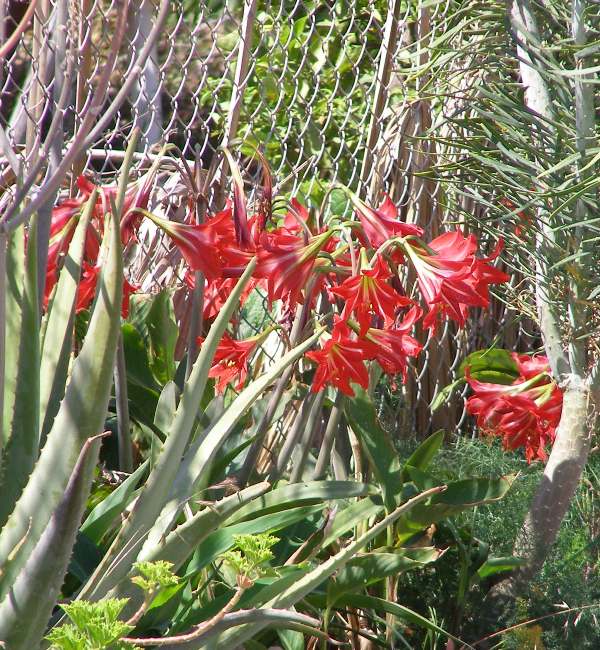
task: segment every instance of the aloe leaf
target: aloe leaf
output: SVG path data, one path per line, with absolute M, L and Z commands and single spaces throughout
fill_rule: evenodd
M 444 487 L 435 487 L 414 497 L 397 508 L 360 537 L 311 571 L 281 593 L 265 604 L 265 608 L 277 608 L 288 609 L 292 607 L 300 600 L 305 597 L 331 576 L 335 572 L 341 570 L 352 557 L 372 540 L 384 531 L 403 515 L 423 501 L 444 490 Z M 221 634 L 215 639 L 207 644 L 202 643 L 198 645 L 194 644 L 189 645 L 188 650 L 206 647 L 211 649 L 236 647 L 263 629 L 265 625 L 257 623 L 243 626 L 231 631 Z
M 23 294 L 23 280 L 25 272 L 25 250 L 24 227 L 22 226 L 12 232 L 9 236 L 6 254 L 6 259 L 5 334 L 6 342 L 19 340 L 21 328 L 21 317 Z M 0 443 L 0 447 L 4 447 L 9 440 L 14 408 L 17 382 L 19 346 L 13 345 L 5 345 L 3 397 L 4 395 L 3 411 L 0 415 L 3 419 L 3 439 Z
M 183 391 L 170 431 L 147 481 L 130 515 L 99 566 L 81 592 L 80 599 L 95 599 L 101 597 L 121 579 L 125 576 L 139 551 L 139 547 L 152 527 L 166 500 L 197 419 L 199 405 L 207 383 L 208 375 L 216 349 L 239 302 L 242 292 L 252 276 L 256 263 L 254 259 L 248 266 L 233 290 L 209 331 Z M 116 576 L 114 560 L 118 557 L 119 566 L 118 579 L 109 581 L 109 566 Z
M 200 435 L 185 454 L 167 502 L 148 537 L 147 544 L 152 546 L 158 542 L 170 528 L 185 501 L 191 497 L 203 480 L 207 479 L 211 463 L 215 455 L 233 428 L 268 386 L 273 383 L 284 370 L 302 356 L 323 333 L 319 330 L 301 344 L 292 349 L 270 367 L 266 373 L 255 380 L 240 393 L 221 417 L 204 436 Z
M 100 438 L 87 440 L 82 448 L 62 498 L 35 547 L 7 595 L 0 604 L 0 637 L 11 650 L 29 650 L 39 645 L 61 589 L 90 487 L 100 447 Z
M 74 318 L 74 309 L 80 277 L 81 264 L 84 252 L 86 233 L 96 201 L 97 192 L 94 188 L 79 220 L 59 277 L 55 293 L 46 316 L 46 325 L 41 348 L 42 352 L 40 368 L 40 400 L 41 445 L 42 447 L 64 395 L 72 344 L 72 333 Z
M 110 221 L 108 254 L 99 282 L 99 287 L 87 334 L 79 354 L 74 363 L 66 393 L 39 459 L 24 490 L 0 535 L 0 565 L 6 569 L 0 577 L 0 598 L 4 596 L 45 528 L 55 508 L 61 500 L 66 486 L 85 440 L 103 430 L 112 380 L 112 375 L 119 329 L 123 277 L 121 246 L 118 223 L 114 219 Z M 14 554 L 11 564 L 6 566 L 7 559 Z M 19 544 L 18 552 L 13 552 Z
M 29 233 L 29 244 L 26 256 L 24 274 L 21 280 L 23 287 L 21 298 L 21 314 L 20 331 L 14 341 L 18 341 L 18 356 L 14 398 L 13 414 L 10 427 L 10 436 L 3 453 L 0 486 L 2 497 L 0 501 L 0 526 L 6 522 L 25 486 L 39 454 L 39 367 L 40 362 L 39 339 L 39 306 L 37 282 L 37 252 L 35 244 L 36 218 L 31 221 Z

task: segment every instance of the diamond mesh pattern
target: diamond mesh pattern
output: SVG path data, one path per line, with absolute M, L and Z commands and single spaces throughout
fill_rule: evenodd
M 167 21 L 148 63 L 110 125 L 80 165 L 109 178 L 121 162 L 124 145 L 134 125 L 141 127 L 141 157 L 163 140 L 176 144 L 187 159 L 199 156 L 207 168 L 222 142 L 243 155 L 247 146 L 259 147 L 265 154 L 283 191 L 318 206 L 332 183 L 339 182 L 375 200 L 384 188 L 401 207 L 403 219 L 423 225 L 431 237 L 437 234 L 445 218 L 439 185 L 416 174 L 433 165 L 437 145 L 423 138 L 432 122 L 432 110 L 426 98 L 423 75 L 415 82 L 414 71 L 428 65 L 427 45 L 444 30 L 444 1 L 426 10 L 421 3 L 377 0 L 273 1 L 178 0 L 171 2 Z M 1 65 L 0 121 L 10 139 L 28 160 L 34 158 L 56 101 L 55 70 L 65 58 L 56 44 L 55 20 L 61 0 L 41 0 L 30 25 Z M 408 386 L 381 400 L 381 416 L 402 436 L 463 423 L 465 415 L 456 403 L 431 416 L 429 404 L 436 392 L 450 380 L 468 351 L 490 343 L 495 330 L 508 319 L 499 303 L 465 334 L 449 323 L 434 337 L 430 337 Z M 70 106 L 64 116 L 64 141 L 68 143 L 78 128 L 89 96 L 95 88 L 115 30 L 117 1 L 86 0 L 68 3 L 69 29 L 79 33 L 79 52 Z M 158 0 L 134 0 L 130 3 L 125 42 L 109 84 L 108 101 L 116 95 L 150 32 L 158 10 Z M 28 5 L 10 1 L 3 25 L 5 36 L 12 33 Z M 164 256 L 163 242 L 151 230 L 141 238 L 148 260 Z M 139 272 L 149 285 L 160 283 L 161 270 L 148 263 Z M 530 335 L 512 327 L 512 341 L 530 345 Z

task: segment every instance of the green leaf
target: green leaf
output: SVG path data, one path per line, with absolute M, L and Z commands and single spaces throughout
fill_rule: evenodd
M 63 499 L 59 503 L 33 551 L 12 586 L 9 597 L 4 599 L 0 605 L 0 637 L 11 650 L 28 650 L 39 646 L 60 592 L 71 554 L 80 520 L 85 506 L 100 448 L 100 441 L 97 437 L 84 445 L 64 493 Z
M 258 513 L 266 514 L 302 505 L 325 504 L 329 501 L 367 496 L 376 492 L 375 488 L 366 484 L 350 481 L 313 481 L 315 482 L 296 483 L 277 488 L 255 499 L 241 508 L 229 519 L 227 523 L 235 523 L 254 516 Z
M 459 368 L 459 376 L 464 377 L 465 369 L 468 368 L 471 376 L 479 381 L 497 383 L 509 385 L 519 376 L 519 372 L 516 363 L 510 355 L 510 351 L 498 348 L 491 348 L 484 350 L 476 351 L 466 357 Z
M 115 519 L 125 510 L 131 499 L 137 485 L 148 469 L 148 461 L 145 462 L 108 496 L 99 503 L 89 514 L 81 526 L 80 532 L 86 535 L 86 537 L 96 544 L 100 544 L 101 540 L 108 531 Z
M 127 575 L 138 553 L 147 533 L 153 526 L 169 494 L 169 490 L 180 466 L 182 456 L 188 443 L 197 420 L 198 408 L 208 380 L 208 375 L 217 346 L 239 302 L 240 297 L 254 270 L 256 261 L 249 264 L 212 325 L 187 381 L 168 435 L 157 460 L 131 513 L 96 571 L 83 588 L 80 597 L 89 599 L 102 597 L 122 579 Z M 135 537 L 136 544 L 128 543 Z
M 344 401 L 344 409 L 349 424 L 360 441 L 379 484 L 381 488 L 384 502 L 388 513 L 394 509 L 401 496 L 403 482 L 401 478 L 400 463 L 398 454 L 387 434 L 379 423 L 373 403 L 366 391 L 357 387 L 355 397 Z
M 237 535 L 255 535 L 263 533 L 273 533 L 283 529 L 297 522 L 319 514 L 324 510 L 321 504 L 311 506 L 302 506 L 267 515 L 257 517 L 251 520 L 224 527 L 214 532 L 203 542 L 197 547 L 191 560 L 186 569 L 185 577 L 190 577 L 205 567 L 233 546 Z
M 397 575 L 415 568 L 419 568 L 437 560 L 443 552 L 433 547 L 410 549 L 400 549 L 395 552 L 375 552 L 357 556 L 349 561 L 346 565 L 328 585 L 327 595 L 330 607 L 343 594 L 367 587 L 383 580 L 388 576 Z
M 475 506 L 501 500 L 507 492 L 516 478 L 512 474 L 498 479 L 475 478 L 462 480 L 449 483 L 445 492 L 433 496 L 429 502 L 415 507 L 408 516 L 399 520 L 398 525 L 399 538 L 401 542 L 427 527 L 431 524 Z
M 526 564 L 526 560 L 525 559 L 513 556 L 506 557 L 499 557 L 489 558 L 481 565 L 477 571 L 477 575 L 481 580 L 503 572 L 511 571 Z
M 66 393 L 38 461 L 22 494 L 6 525 L 0 533 L 0 564 L 5 569 L 0 578 L 0 599 L 4 597 L 46 527 L 55 508 L 61 500 L 80 452 L 87 439 L 103 431 L 113 374 L 116 346 L 118 340 L 123 279 L 121 245 L 118 226 L 111 219 L 108 224 L 108 239 L 107 255 L 99 281 L 99 286 L 87 335 L 80 352 L 74 362 Z
M 175 319 L 171 293 L 167 290 L 163 290 L 155 296 L 147 316 L 147 325 L 150 344 L 150 367 L 154 376 L 162 386 L 175 377 L 176 367 L 174 354 L 178 333 L 178 329 Z
M 312 346 L 322 333 L 319 329 L 309 338 L 288 352 L 270 366 L 266 372 L 248 385 L 235 399 L 216 422 L 205 434 L 196 438 L 185 454 L 170 491 L 167 501 L 148 536 L 146 544 L 151 545 L 157 544 L 171 528 L 184 503 L 200 488 L 207 483 L 212 461 L 228 436 L 240 420 L 264 391 L 272 384 L 285 369 L 294 363 Z
M 425 441 L 424 440 L 406 461 L 403 471 L 403 480 L 408 481 L 407 467 L 412 467 L 424 472 L 427 468 L 443 444 L 445 433 L 442 429 L 430 435 Z
M 29 244 L 22 281 L 20 332 L 12 343 L 19 347 L 14 399 L 14 408 L 9 439 L 3 452 L 0 470 L 0 490 L 2 494 L 0 501 L 0 526 L 6 522 L 25 486 L 39 455 L 39 414 L 40 364 L 39 336 L 40 332 L 38 299 L 37 276 L 36 217 L 32 220 L 28 236 Z
M 42 447 L 64 395 L 68 374 L 68 368 L 71 355 L 76 298 L 79 284 L 87 230 L 96 201 L 96 191 L 93 191 L 79 219 L 69 249 L 59 276 L 55 292 L 45 317 L 45 327 L 42 345 L 40 372 L 40 416 L 41 428 L 40 441 Z
M 465 382 L 465 378 L 460 378 L 447 385 L 437 392 L 430 405 L 431 412 L 434 412 L 449 400 L 454 390 Z

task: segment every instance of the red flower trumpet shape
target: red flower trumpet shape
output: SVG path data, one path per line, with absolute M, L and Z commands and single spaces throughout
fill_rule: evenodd
M 500 240 L 492 256 L 485 258 L 476 258 L 477 240 L 473 234 L 465 238 L 461 231 L 457 230 L 443 234 L 432 241 L 428 246 L 411 240 L 404 242 L 403 248 L 414 266 L 420 291 L 430 310 L 423 322 L 425 327 L 435 330 L 438 315 L 444 314 L 464 326 L 468 308 L 474 306 L 489 307 L 489 284 L 507 282 L 510 276 L 486 263 L 498 257 L 502 244 Z
M 421 351 L 423 347 L 417 340 L 408 333 L 422 314 L 422 310 L 418 307 L 413 307 L 406 315 L 402 322 L 394 328 L 385 329 L 369 328 L 366 333 L 365 338 L 369 343 L 373 344 L 374 358 L 386 374 L 391 375 L 401 374 L 403 381 L 406 380 L 407 365 L 408 357 L 416 357 Z
M 352 332 L 343 321 L 336 319 L 331 338 L 323 345 L 321 350 L 309 352 L 305 355 L 317 364 L 317 369 L 313 381 L 311 390 L 316 393 L 327 384 L 331 384 L 337 387 L 345 394 L 351 397 L 355 395 L 354 391 L 350 383 L 351 381 L 367 389 L 369 381 L 368 372 L 363 361 L 375 355 L 371 344 L 364 340 L 351 338 Z
M 347 320 L 353 311 L 360 325 L 360 335 L 363 336 L 370 327 L 373 315 L 384 317 L 387 322 L 393 321 L 399 307 L 411 304 L 411 299 L 401 295 L 385 281 L 392 276 L 381 256 L 377 256 L 373 269 L 363 269 L 359 275 L 347 278 L 341 286 L 330 289 L 330 293 L 343 298 L 346 302 L 341 316 L 343 320 Z
M 513 450 L 521 447 L 525 448 L 526 459 L 529 463 L 536 458 L 543 461 L 547 460 L 546 445 L 553 443 L 562 410 L 562 392 L 550 375 L 550 370 L 546 357 L 541 356 L 532 358 L 512 353 L 513 357 L 521 374 L 511 385 L 504 385 L 481 382 L 472 378 L 467 369 L 466 378 L 474 393 L 466 402 L 467 412 L 476 416 L 478 426 L 484 433 L 502 436 L 504 448 Z
M 237 378 L 235 389 L 240 390 L 244 385 L 248 372 L 248 359 L 268 332 L 264 332 L 254 337 L 240 341 L 234 339 L 226 332 L 218 345 L 208 377 L 216 379 L 215 389 L 217 393 L 223 393 L 228 385 Z M 201 345 L 204 339 L 199 337 L 196 342 Z
M 261 247 L 258 251 L 258 261 L 254 277 L 266 279 L 269 303 L 279 299 L 287 298 L 288 302 L 301 302 L 301 292 L 307 285 L 316 262 L 317 256 L 333 235 L 333 230 L 311 237 L 306 245 L 301 238 L 291 235 L 279 233 L 268 234 L 264 232 L 261 238 Z
M 423 233 L 423 229 L 416 225 L 403 222 L 398 220 L 398 210 L 387 194 L 378 209 L 371 208 L 355 196 L 351 195 L 358 216 L 365 234 L 373 248 L 378 248 L 385 242 L 394 237 L 402 237 L 410 235 L 420 237 Z
M 224 264 L 220 251 L 223 239 L 229 232 L 229 225 L 227 221 L 231 219 L 230 212 L 225 210 L 202 224 L 192 225 L 166 220 L 148 212 L 143 213 L 149 218 L 169 236 L 177 246 L 185 260 L 192 270 L 202 272 L 209 279 L 221 278 Z

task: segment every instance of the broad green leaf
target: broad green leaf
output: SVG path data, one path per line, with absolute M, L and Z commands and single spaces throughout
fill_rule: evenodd
M 174 356 L 178 333 L 178 329 L 175 319 L 171 295 L 169 291 L 164 290 L 155 296 L 147 316 L 147 325 L 150 344 L 150 367 L 158 382 L 163 385 L 174 378 L 176 370 L 175 360 Z
M 407 513 L 418 504 L 431 496 L 435 492 L 431 491 L 417 496 L 400 506 L 382 520 L 373 526 L 359 538 L 349 544 L 340 551 L 316 567 L 283 592 L 266 603 L 265 607 L 290 609 L 299 601 L 311 593 L 334 573 L 340 571 L 352 557 L 356 555 L 361 549 L 395 523 L 402 515 Z M 246 639 L 252 637 L 266 625 L 257 623 L 242 626 L 234 631 L 221 634 L 208 647 L 214 648 L 227 647 L 235 647 L 239 644 L 243 644 Z M 189 650 L 193 650 L 198 646 L 191 644 Z
M 230 548 L 234 542 L 234 535 L 249 534 L 272 533 L 282 530 L 294 523 L 322 513 L 324 507 L 320 504 L 309 506 L 303 506 L 257 517 L 253 519 L 224 527 L 214 532 L 196 548 L 195 552 L 186 569 L 185 577 L 189 577 L 198 572 Z
M 497 557 L 489 558 L 481 565 L 477 571 L 478 578 L 482 580 L 491 576 L 504 572 L 511 571 L 527 563 L 525 559 L 513 556 L 509 556 L 507 557 Z
M 328 598 L 331 606 L 343 594 L 359 589 L 363 589 L 390 576 L 399 574 L 420 567 L 437 560 L 443 552 L 433 547 L 410 549 L 399 549 L 394 552 L 373 552 L 352 558 L 333 580 L 328 583 Z
M 66 393 L 38 461 L 24 490 L 6 525 L 0 533 L 0 564 L 5 569 L 0 578 L 0 599 L 4 596 L 46 527 L 55 508 L 61 500 L 66 486 L 85 441 L 103 430 L 113 375 L 114 362 L 119 330 L 123 272 L 119 230 L 111 219 L 109 223 L 107 255 L 101 274 L 88 332 L 79 354 L 75 360 Z
M 445 492 L 435 495 L 427 504 L 420 504 L 411 511 L 409 515 L 399 520 L 398 525 L 398 530 L 401 541 L 422 530 L 431 524 L 475 506 L 496 501 L 502 499 L 513 483 L 515 476 L 508 476 L 497 479 L 473 478 L 449 483 Z
M 124 351 L 127 371 L 128 383 L 135 383 L 141 386 L 155 390 L 158 387 L 151 370 L 145 340 L 135 326 L 130 323 L 124 323 L 121 328 L 122 332 Z
M 207 482 L 212 461 L 228 436 L 240 420 L 259 397 L 278 377 L 285 369 L 294 363 L 314 344 L 323 331 L 319 330 L 305 341 L 291 350 L 269 367 L 267 371 L 247 386 L 235 399 L 213 426 L 203 435 L 197 436 L 185 454 L 178 471 L 169 495 L 168 500 L 153 526 L 146 543 L 151 546 L 157 544 L 164 535 L 168 532 L 186 500 L 192 497 L 195 492 Z
M 508 350 L 497 348 L 491 348 L 489 349 L 477 351 L 469 355 L 464 359 L 459 368 L 459 376 L 464 376 L 466 367 L 468 368 L 471 376 L 479 381 L 506 384 L 510 384 L 519 376 L 519 372 L 516 363 L 512 358 Z
M 419 445 L 419 446 L 406 461 L 403 471 L 403 480 L 408 481 L 407 468 L 412 467 L 421 471 L 426 471 L 429 465 L 443 444 L 445 434 L 443 430 L 439 430 L 431 435 Z
M 229 519 L 227 523 L 235 523 L 254 516 L 258 513 L 266 514 L 293 507 L 322 503 L 332 500 L 345 499 L 360 497 L 375 493 L 375 488 L 366 484 L 350 481 L 316 481 L 304 483 L 296 483 L 279 487 L 254 500 L 240 509 Z
M 348 422 L 360 441 L 379 484 L 387 511 L 391 512 L 396 506 L 401 496 L 403 482 L 401 478 L 400 463 L 398 454 L 387 434 L 379 423 L 373 403 L 367 392 L 357 387 L 355 397 L 344 401 L 344 409 Z
M 464 378 L 460 378 L 447 385 L 437 392 L 430 405 L 431 412 L 434 412 L 449 400 L 454 390 L 466 382 Z
M 383 504 L 379 503 L 373 498 L 359 499 L 359 501 L 348 506 L 336 514 L 331 527 L 322 543 L 322 547 L 325 548 L 334 542 L 338 542 L 341 536 L 361 524 L 366 523 L 381 513 L 384 508 Z

